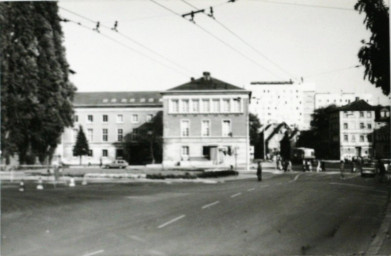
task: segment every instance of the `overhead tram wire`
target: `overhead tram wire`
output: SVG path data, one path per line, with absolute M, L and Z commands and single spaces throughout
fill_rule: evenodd
M 102 36 L 109 40 L 118 44 L 125 48 L 134 52 L 148 59 L 177 73 L 182 75 L 183 76 L 188 77 L 188 74 L 186 74 L 165 64 L 135 49 L 128 45 L 109 36 L 100 32 L 97 32 L 97 34 Z M 65 18 L 60 21 L 66 22 L 70 22 L 75 24 L 88 30 L 93 31 L 93 28 L 89 27 L 85 25 L 80 22 L 77 22 L 67 18 Z
M 206 33 L 220 42 L 243 57 L 245 58 L 259 67 L 267 71 L 277 77 L 279 77 L 279 75 L 278 75 L 269 69 L 259 64 L 258 62 L 244 54 L 226 42 L 215 35 L 198 24 L 196 23 L 193 24 Z M 182 18 L 181 14 L 178 13 L 154 0 L 149 0 L 152 2 L 161 7 L 174 14 L 182 19 Z
M 264 0 L 258 0 L 256 1 L 273 4 L 287 5 L 304 7 L 313 8 L 317 8 L 330 9 L 346 11 L 351 11 L 355 12 L 356 11 L 352 8 L 347 8 L 331 6 L 318 5 L 304 4 L 297 3 L 276 1 Z
M 232 35 L 235 37 L 248 47 L 257 53 L 265 59 L 271 63 L 281 71 L 291 77 L 293 77 L 293 76 L 290 72 L 283 68 L 278 64 L 269 58 L 264 54 L 254 47 L 247 42 L 241 37 L 236 33 L 230 29 L 221 22 L 219 21 L 214 17 L 212 19 L 218 24 Z M 181 0 L 181 1 L 195 9 L 200 10 L 199 8 L 190 3 L 185 0 Z M 204 13 L 204 14 L 208 16 L 208 15 Z
M 364 66 L 362 65 L 355 65 L 353 66 L 342 68 L 331 70 L 319 73 L 306 76 L 303 77 L 307 78 L 314 77 L 325 75 L 332 73 L 339 72 L 352 69 L 358 68 Z
M 156 55 L 180 69 L 186 72 L 188 76 L 193 73 L 193 72 L 175 62 L 171 60 L 167 57 L 150 48 L 146 46 L 129 36 L 121 32 L 117 31 L 118 32 L 114 32 L 129 41 Z M 99 22 L 87 17 L 65 8 L 61 7 L 60 8 L 79 17 L 86 20 L 96 24 Z M 103 24 L 100 24 L 100 26 L 109 30 L 112 31 L 112 28 L 109 27 Z

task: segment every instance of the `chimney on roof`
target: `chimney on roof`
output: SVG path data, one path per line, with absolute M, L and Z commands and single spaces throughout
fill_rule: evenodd
M 203 71 L 203 76 L 204 80 L 210 80 L 210 72 L 205 71 L 204 73 Z
M 359 97 L 355 97 L 355 101 L 359 101 Z
M 195 81 L 194 77 L 191 77 L 191 82 L 194 82 Z

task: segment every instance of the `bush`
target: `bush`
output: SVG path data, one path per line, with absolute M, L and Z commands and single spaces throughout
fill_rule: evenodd
M 202 178 L 214 178 L 230 176 L 237 176 L 238 174 L 238 172 L 237 171 L 229 170 L 223 170 L 223 171 L 205 172 L 197 175 L 197 177 Z

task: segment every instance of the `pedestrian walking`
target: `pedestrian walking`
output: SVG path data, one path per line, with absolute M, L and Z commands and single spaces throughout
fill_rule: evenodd
M 319 172 L 323 171 L 322 170 L 321 166 L 321 162 L 319 159 L 317 162 L 317 167 L 316 171 Z
M 341 178 L 344 178 L 344 170 L 345 164 L 343 160 L 341 160 L 340 163 L 340 174 Z
M 258 181 L 262 181 L 262 168 L 260 160 L 258 163 L 257 170 L 257 175 Z

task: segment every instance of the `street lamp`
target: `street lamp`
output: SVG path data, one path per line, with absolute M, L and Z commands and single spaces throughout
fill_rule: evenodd
M 149 135 L 150 139 L 149 142 L 150 140 L 150 155 L 152 162 L 153 165 L 155 162 L 153 151 L 153 133 L 150 129 L 147 133 Z

